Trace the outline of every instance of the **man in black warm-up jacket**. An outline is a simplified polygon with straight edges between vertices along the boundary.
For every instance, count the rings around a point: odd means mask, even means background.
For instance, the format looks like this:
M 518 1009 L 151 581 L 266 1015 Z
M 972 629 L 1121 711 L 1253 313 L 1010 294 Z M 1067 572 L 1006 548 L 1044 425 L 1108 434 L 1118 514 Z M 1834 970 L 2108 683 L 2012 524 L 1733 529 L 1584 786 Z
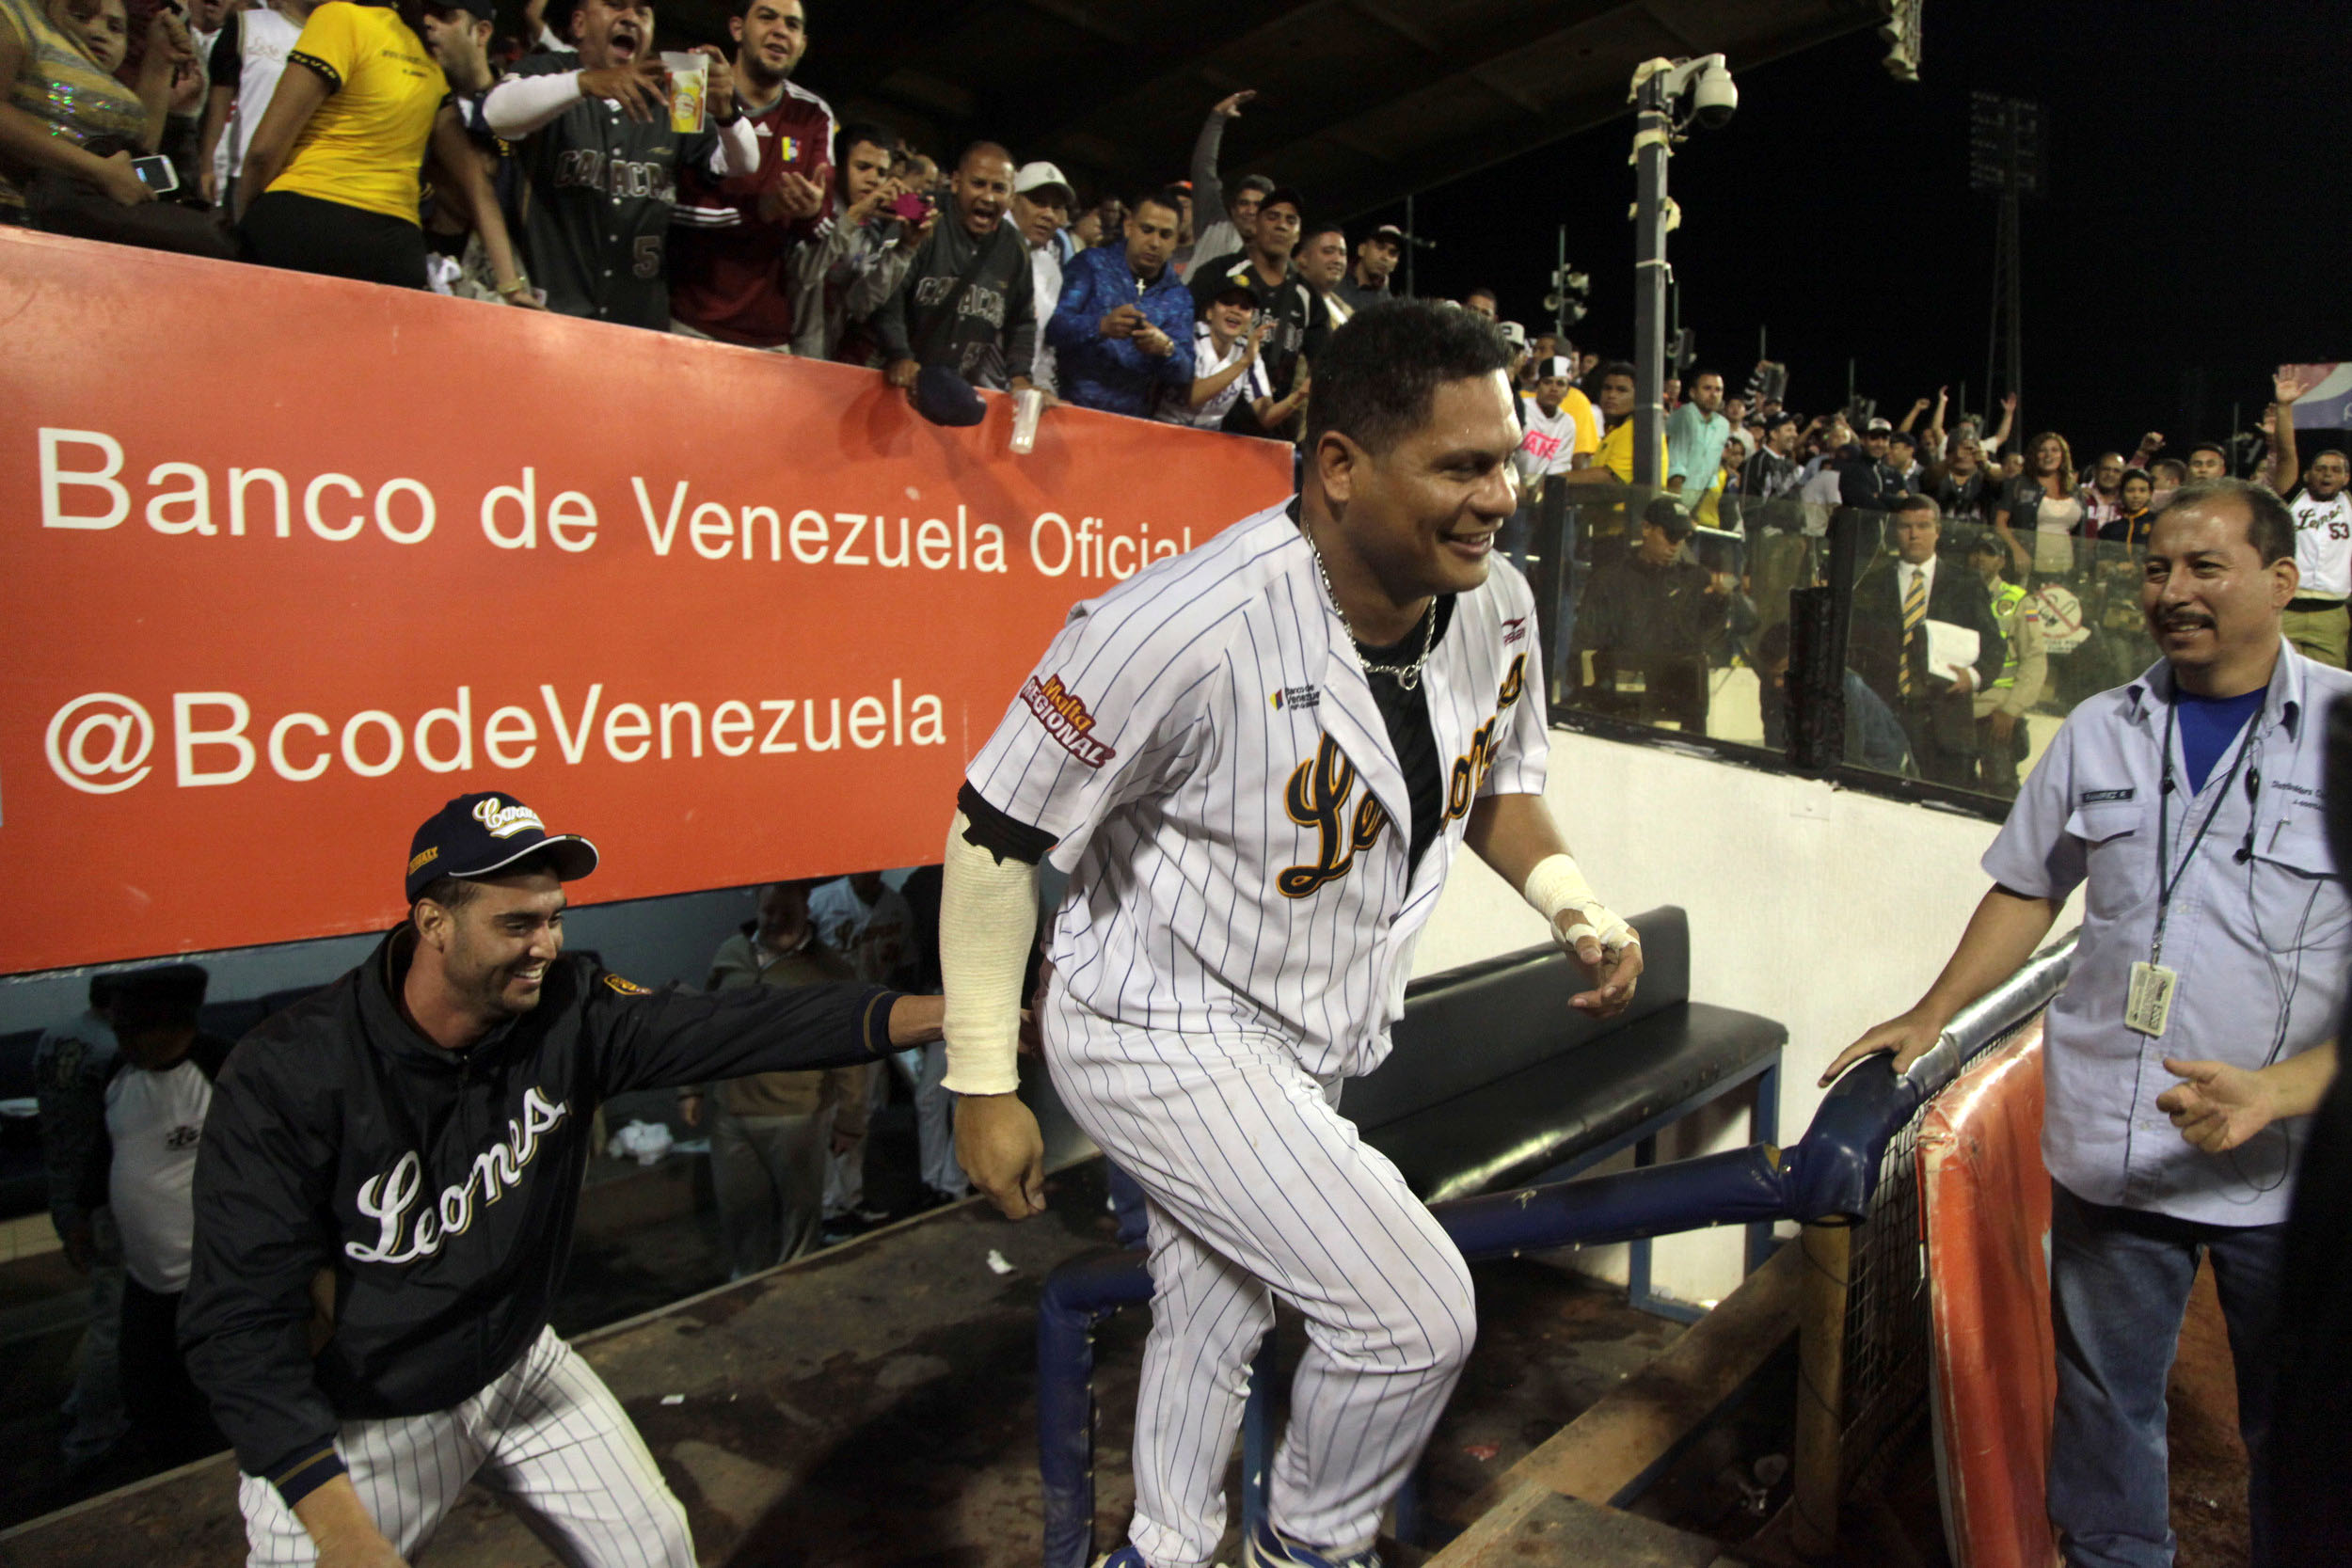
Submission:
M 246 1472 L 239 1492 L 255 1561 L 395 1566 L 420 1548 L 469 1479 L 502 1491 L 595 1568 L 694 1563 L 685 1515 L 615 1399 L 547 1324 L 549 1301 L 568 1254 L 596 1103 L 614 1093 L 780 1070 L 855 1065 L 938 1037 L 939 1002 L 859 984 L 714 992 L 650 991 L 562 949 L 563 882 L 593 871 L 597 855 L 586 839 L 548 833 L 535 813 L 506 796 L 455 799 L 419 830 L 407 866 L 410 917 L 342 980 L 265 1021 L 236 1048 L 214 1092 L 195 1176 L 196 1256 L 178 1323 L 188 1364 Z

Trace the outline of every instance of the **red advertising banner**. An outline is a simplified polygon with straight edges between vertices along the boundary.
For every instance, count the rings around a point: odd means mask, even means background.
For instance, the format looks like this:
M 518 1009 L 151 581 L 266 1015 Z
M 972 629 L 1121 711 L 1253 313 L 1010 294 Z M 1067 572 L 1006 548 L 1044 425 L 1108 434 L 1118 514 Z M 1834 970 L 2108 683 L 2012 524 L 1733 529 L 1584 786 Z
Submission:
M 1956 1568 L 2051 1568 L 2058 1556 L 2045 1504 L 2044 1479 L 2057 1380 L 2045 1256 L 2051 1219 L 2050 1181 L 2040 1152 L 2043 1101 L 2042 1021 L 2038 1019 L 1957 1080 L 1921 1116 L 1915 1154 L 1930 1274 L 1932 1357 L 1931 1404 L 1947 1542 Z
M 1030 455 L 1010 454 L 1009 399 L 968 431 L 930 426 L 872 372 L 436 296 L 0 230 L 0 973 L 358 931 L 397 918 L 408 835 L 444 800 L 469 790 L 509 791 L 604 853 L 575 900 L 596 902 L 936 859 L 962 766 L 989 734 L 1069 608 L 1288 493 L 1286 448 L 1068 408 L 1048 411 Z

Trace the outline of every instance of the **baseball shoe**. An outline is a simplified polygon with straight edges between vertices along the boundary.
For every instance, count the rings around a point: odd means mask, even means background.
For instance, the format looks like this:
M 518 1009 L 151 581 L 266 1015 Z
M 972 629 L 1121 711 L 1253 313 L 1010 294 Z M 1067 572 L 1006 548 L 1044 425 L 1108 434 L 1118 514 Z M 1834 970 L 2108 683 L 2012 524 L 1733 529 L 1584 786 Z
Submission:
M 1133 1544 L 1125 1544 L 1098 1560 L 1092 1568 L 1148 1568 L 1147 1561 Z M 1220 1563 L 1216 1568 L 1224 1568 Z
M 1370 1550 L 1343 1559 L 1328 1558 L 1306 1546 L 1287 1541 L 1262 1520 L 1248 1541 L 1244 1556 L 1244 1568 L 1382 1568 L 1377 1552 Z

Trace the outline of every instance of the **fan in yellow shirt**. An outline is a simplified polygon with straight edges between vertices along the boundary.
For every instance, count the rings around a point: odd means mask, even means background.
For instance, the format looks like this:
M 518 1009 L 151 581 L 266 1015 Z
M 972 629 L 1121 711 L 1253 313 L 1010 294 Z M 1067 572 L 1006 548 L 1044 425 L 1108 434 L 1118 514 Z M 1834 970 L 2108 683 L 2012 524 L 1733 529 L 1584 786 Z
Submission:
M 266 264 L 413 288 L 427 287 L 420 171 L 431 154 L 437 195 L 469 216 L 484 239 L 501 293 L 515 303 L 532 303 L 485 172 L 471 151 L 455 108 L 446 103 L 449 85 L 406 8 L 330 0 L 311 11 L 249 145 L 238 194 L 257 193 L 238 216 L 251 257 Z
M 1608 427 L 1591 465 L 1564 476 L 1571 482 L 1634 483 L 1633 450 L 1635 382 L 1633 366 L 1619 361 L 1603 367 L 1598 392 L 1599 410 Z M 1657 454 L 1657 470 L 1646 483 L 1653 487 L 1662 488 L 1665 477 L 1665 451 L 1662 437 Z

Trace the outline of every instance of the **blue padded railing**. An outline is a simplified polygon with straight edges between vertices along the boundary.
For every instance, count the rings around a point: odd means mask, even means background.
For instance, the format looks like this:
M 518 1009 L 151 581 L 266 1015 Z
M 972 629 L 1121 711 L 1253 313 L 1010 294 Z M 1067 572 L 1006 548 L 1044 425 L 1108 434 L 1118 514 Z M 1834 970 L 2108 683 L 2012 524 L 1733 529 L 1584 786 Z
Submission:
M 1430 1209 L 1468 1259 L 1579 1245 L 1628 1242 L 1717 1227 L 1784 1219 L 1803 1223 L 1857 1223 L 1867 1214 L 1886 1147 L 1929 1098 L 1941 1091 L 1979 1051 L 2027 1019 L 2058 993 L 2071 969 L 2077 935 L 2072 932 L 1954 1020 L 1932 1049 L 1899 1076 L 1883 1055 L 1860 1061 L 1830 1087 L 1803 1139 L 1784 1151 L 1767 1144 L 1607 1175 L 1437 1203 Z M 1093 1556 L 1093 1335 L 1115 1309 L 1150 1301 L 1152 1287 L 1142 1252 L 1121 1251 L 1075 1259 L 1052 1272 L 1043 1288 L 1038 1329 L 1040 1453 L 1046 1568 L 1084 1568 Z

